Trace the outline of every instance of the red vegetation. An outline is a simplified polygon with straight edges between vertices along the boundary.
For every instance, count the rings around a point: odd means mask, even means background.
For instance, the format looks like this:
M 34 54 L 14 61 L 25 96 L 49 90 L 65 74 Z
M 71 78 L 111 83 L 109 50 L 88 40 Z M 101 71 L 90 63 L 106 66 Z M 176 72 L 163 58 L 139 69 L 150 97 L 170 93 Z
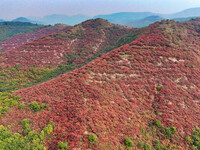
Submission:
M 33 41 L 42 37 L 45 36 L 55 33 L 62 30 L 68 26 L 65 25 L 61 25 L 59 24 L 54 26 L 42 28 L 41 29 L 37 29 L 34 31 L 23 34 L 18 35 L 11 38 L 5 41 L 0 43 L 0 52 L 11 50 L 16 48 L 26 43 Z
M 105 47 L 111 46 L 123 35 L 128 33 L 134 29 L 130 27 L 125 27 L 112 24 L 102 19 L 96 19 L 94 20 L 89 20 L 83 23 L 73 27 L 70 27 L 65 30 L 61 31 L 49 36 L 44 37 L 34 41 L 21 46 L 15 49 L 10 50 L 3 54 L 0 58 L 0 65 L 18 65 L 25 66 L 33 64 L 42 65 L 51 65 L 55 66 L 55 65 L 68 63 L 68 55 L 74 55 L 74 64 L 82 64 L 86 59 L 90 58 L 99 51 L 105 49 Z
M 67 140 L 69 144 L 70 149 L 75 148 L 87 149 L 89 147 L 93 149 L 116 149 L 126 137 L 143 140 L 141 134 L 140 127 L 146 128 L 151 121 L 156 120 L 162 120 L 166 126 L 171 125 L 175 126 L 181 139 L 174 139 L 181 147 L 186 147 L 183 138 L 190 133 L 193 127 L 200 125 L 200 92 L 200 50 L 199 30 L 200 24 L 200 20 L 197 19 L 189 22 L 181 23 L 170 21 L 159 22 L 151 25 L 146 32 L 146 34 L 129 44 L 123 46 L 108 53 L 86 65 L 69 73 L 47 82 L 30 88 L 17 91 L 13 93 L 22 97 L 21 101 L 28 103 L 35 100 L 39 103 L 45 103 L 50 105 L 49 110 L 34 113 L 27 110 L 22 110 L 12 109 L 9 114 L 0 119 L 0 123 L 5 125 L 13 120 L 17 123 L 10 124 L 17 130 L 19 127 L 19 122 L 24 118 L 30 118 L 33 122 L 32 127 L 36 129 L 44 127 L 51 119 L 55 124 L 55 126 L 51 141 L 50 138 L 46 143 L 50 149 L 57 147 L 58 142 Z M 90 145 L 87 138 L 90 133 L 97 135 L 98 144 Z M 159 90 L 155 89 L 160 85 L 163 85 L 163 89 Z M 51 36 L 51 41 L 54 42 Z M 61 47 L 61 44 L 57 44 Z

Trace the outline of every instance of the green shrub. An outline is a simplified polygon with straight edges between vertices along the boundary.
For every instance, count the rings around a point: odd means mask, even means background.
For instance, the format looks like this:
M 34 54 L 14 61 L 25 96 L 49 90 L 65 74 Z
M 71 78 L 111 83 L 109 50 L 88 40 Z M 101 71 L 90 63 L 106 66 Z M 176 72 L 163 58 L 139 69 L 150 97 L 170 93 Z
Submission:
M 40 140 L 43 141 L 45 137 L 44 131 L 42 130 L 39 135 Z
M 49 104 L 45 104 L 43 103 L 40 105 L 41 109 L 44 109 L 49 107 Z
M 161 150 L 161 146 L 159 140 L 156 139 L 154 142 L 155 143 L 154 148 L 157 150 Z
M 25 108 L 25 104 L 23 103 L 19 105 L 18 109 L 22 109 Z
M 45 150 L 45 147 L 40 142 L 42 141 L 37 142 L 37 134 L 33 132 L 31 132 L 27 135 L 29 136 L 23 136 L 18 133 L 11 133 L 8 129 L 1 125 L 0 126 L 0 149 L 3 150 Z
M 200 141 L 194 141 L 193 145 L 196 146 L 199 150 L 200 148 Z
M 169 128 L 165 127 L 164 130 L 167 137 L 168 138 L 171 140 L 172 135 L 176 133 L 176 127 L 167 127 Z
M 97 142 L 96 137 L 94 134 L 90 134 L 88 137 L 88 140 L 92 143 Z
M 150 145 L 146 143 L 144 147 L 145 147 L 145 150 L 151 150 L 151 146 Z
M 165 132 L 165 133 L 167 137 L 167 138 L 171 138 L 172 134 L 171 129 L 166 127 L 164 128 Z
M 158 127 L 161 128 L 162 126 L 161 121 L 157 120 L 158 121 L 154 121 L 153 124 Z
M 0 115 L 8 112 L 10 108 L 15 106 L 17 105 L 20 98 L 20 97 L 12 95 L 10 92 L 0 92 L 0 105 L 1 103 L 0 110 Z
M 22 126 L 26 126 L 24 125 L 29 124 L 29 120 L 27 119 L 23 119 L 21 122 Z
M 141 142 L 139 142 L 137 146 L 140 150 L 141 149 L 144 148 L 144 144 Z
M 39 104 L 35 101 L 34 101 L 30 103 L 30 107 L 36 112 L 41 110 L 41 108 Z
M 156 139 L 154 142 L 156 144 L 160 144 L 159 140 Z
M 59 145 L 58 143 L 59 150 L 68 150 L 68 144 L 65 140 L 64 144 L 63 142 L 59 142 Z
M 30 107 L 36 112 L 41 110 L 42 109 L 48 108 L 49 106 L 49 104 L 44 104 L 43 102 L 40 106 L 36 101 L 34 101 L 30 103 Z
M 19 70 L 20 66 L 19 65 L 15 65 L 14 69 L 15 68 L 17 70 Z
M 128 147 L 133 147 L 134 145 L 131 139 L 130 138 L 126 138 L 125 141 L 125 145 Z
M 50 122 L 43 130 L 45 133 L 50 134 L 53 132 L 53 124 Z
M 158 90 L 156 91 L 161 91 L 163 89 L 163 85 L 161 85 L 159 84 L 156 89 Z
M 194 134 L 193 133 L 192 138 L 194 141 L 200 141 L 200 137 L 198 135 Z
M 188 136 L 185 138 L 185 142 L 186 140 L 188 144 L 191 144 L 193 140 L 192 139 L 190 136 Z
M 192 150 L 198 150 L 197 146 L 193 145 L 192 146 Z
M 177 133 L 176 132 L 176 127 L 170 127 L 172 135 L 173 134 Z

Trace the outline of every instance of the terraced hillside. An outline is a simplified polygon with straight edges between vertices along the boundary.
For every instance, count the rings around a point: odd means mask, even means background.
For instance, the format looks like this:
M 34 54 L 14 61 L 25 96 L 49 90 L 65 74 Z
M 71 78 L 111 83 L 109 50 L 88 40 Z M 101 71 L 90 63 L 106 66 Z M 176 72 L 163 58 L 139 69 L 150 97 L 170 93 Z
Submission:
M 9 125 L 10 131 L 22 133 L 26 137 L 31 137 L 30 130 L 34 131 L 35 137 L 37 137 L 30 142 L 45 145 L 47 149 L 90 149 L 99 150 L 112 149 L 174 149 L 200 149 L 200 128 L 200 89 L 200 66 L 199 35 L 200 19 L 196 19 L 187 22 L 179 23 L 172 21 L 166 21 L 158 22 L 149 26 L 141 36 L 129 44 L 124 45 L 108 53 L 80 68 L 44 83 L 25 89 L 19 90 L 12 93 L 21 97 L 17 104 L 1 117 L 0 123 L 5 126 Z M 44 130 L 46 139 L 41 140 L 37 134 L 41 134 Z M 21 126 L 21 121 L 26 118 L 30 121 L 24 120 Z
M 68 26 L 66 25 L 58 24 L 54 26 L 46 26 L 43 28 L 36 29 L 35 31 L 30 32 L 14 36 L 15 37 L 10 38 L 7 40 L 0 43 L 0 50 L 1 52 L 17 48 L 18 47 L 25 44 L 26 43 L 33 41 L 40 38 L 57 32 L 62 30 Z

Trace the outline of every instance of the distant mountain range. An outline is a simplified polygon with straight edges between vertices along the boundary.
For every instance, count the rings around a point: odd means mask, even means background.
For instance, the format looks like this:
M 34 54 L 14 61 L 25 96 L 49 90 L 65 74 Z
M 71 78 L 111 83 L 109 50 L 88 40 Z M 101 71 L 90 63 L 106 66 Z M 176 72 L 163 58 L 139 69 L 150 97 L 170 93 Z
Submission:
M 55 14 L 42 17 L 43 18 L 35 17 L 26 17 L 28 18 L 20 17 L 11 21 L 29 22 L 34 23 L 48 25 L 53 25 L 59 23 L 65 24 L 73 26 L 73 25 L 78 24 L 89 19 L 93 19 L 100 18 L 105 19 L 112 23 L 122 25 L 124 25 L 136 27 L 142 27 L 147 26 L 150 24 L 163 19 L 173 19 L 179 21 L 184 21 L 188 20 L 192 18 L 200 17 L 200 7 L 196 7 L 198 8 L 192 8 L 184 10 L 183 11 L 172 14 L 161 14 L 149 12 L 122 12 L 104 15 L 99 15 L 92 17 L 87 16 L 83 15 L 77 15 L 71 16 Z M 0 18 L 0 22 L 3 21 Z
M 196 7 L 198 8 L 193 8 L 187 9 L 177 13 L 173 14 L 167 17 L 170 18 L 182 18 L 195 17 L 199 17 L 200 15 L 200 7 Z
M 35 23 L 43 24 L 47 25 L 51 24 L 49 25 L 53 25 L 59 23 L 70 25 L 73 25 L 78 24 L 91 18 L 91 17 L 83 15 L 78 15 L 70 16 L 64 15 L 54 14 L 52 15 L 44 16 L 43 18 L 33 17 L 27 17 L 29 20 L 34 20 Z M 30 21 L 32 22 L 34 21 Z
M 126 24 L 127 26 L 140 27 L 148 26 L 150 24 L 154 23 L 154 22 L 163 20 L 165 18 L 163 18 L 159 16 L 149 16 L 143 19 L 130 22 Z

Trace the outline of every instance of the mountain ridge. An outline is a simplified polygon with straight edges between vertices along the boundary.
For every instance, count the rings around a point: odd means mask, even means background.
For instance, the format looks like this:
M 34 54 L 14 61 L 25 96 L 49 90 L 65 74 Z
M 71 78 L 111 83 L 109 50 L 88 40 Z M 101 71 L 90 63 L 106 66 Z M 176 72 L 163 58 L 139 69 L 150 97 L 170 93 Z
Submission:
M 133 27 L 139 27 L 144 26 L 142 23 L 138 25 L 137 25 L 139 22 L 147 17 L 154 16 L 159 16 L 164 19 L 168 19 L 183 18 L 178 20 L 181 20 L 179 21 L 185 20 L 189 20 L 190 18 L 188 17 L 200 17 L 200 8 L 198 7 L 196 8 L 192 8 L 186 9 L 182 11 L 176 13 L 170 14 L 164 14 L 149 12 L 118 12 L 109 14 L 101 15 L 97 15 L 92 17 L 84 15 L 75 15 L 71 16 L 59 14 L 54 14 L 42 17 L 28 17 L 26 18 L 30 20 L 30 22 L 35 23 L 48 25 L 50 24 L 52 25 L 58 23 L 63 23 L 69 25 L 73 25 L 80 24 L 80 23 L 89 19 L 93 19 L 100 18 L 105 19 L 112 23 L 116 24 L 125 25 L 130 25 L 127 23 L 132 22 L 137 22 L 136 26 Z M 152 23 L 151 21 L 149 24 L 145 24 L 145 26 L 147 26 Z

